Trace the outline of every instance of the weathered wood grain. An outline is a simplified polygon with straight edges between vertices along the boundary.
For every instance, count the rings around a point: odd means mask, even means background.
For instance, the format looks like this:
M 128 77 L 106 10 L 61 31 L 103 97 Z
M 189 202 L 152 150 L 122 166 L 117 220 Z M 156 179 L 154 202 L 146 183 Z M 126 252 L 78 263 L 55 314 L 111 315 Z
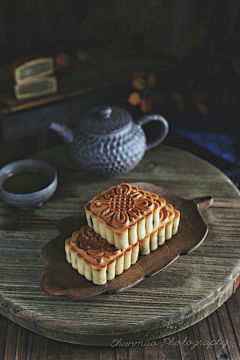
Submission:
M 20 360 L 24 360 L 26 359 L 27 341 L 27 337 L 28 333 L 27 330 L 19 326 L 18 327 L 17 341 L 16 348 L 16 355 L 15 359 Z
M 112 179 L 95 178 L 82 173 L 69 158 L 64 145 L 39 153 L 36 157 L 52 163 L 57 169 L 59 176 L 59 186 L 53 197 L 42 208 L 19 212 L 13 219 L 12 208 L 1 202 L 0 211 L 3 215 L 0 233 L 0 274 L 1 278 L 0 289 L 0 309 L 1 313 L 25 327 L 50 338 L 87 344 L 109 345 L 116 338 L 121 338 L 125 341 L 139 341 L 167 336 L 198 322 L 220 307 L 232 294 L 234 280 L 240 272 L 239 224 L 240 212 L 239 192 L 227 177 L 212 165 L 184 151 L 161 145 L 155 150 L 147 152 L 139 166 L 126 175 Z M 39 289 L 40 276 L 45 265 L 39 256 L 41 249 L 57 234 L 55 227 L 57 221 L 64 217 L 81 213 L 83 209 L 83 204 L 101 191 L 116 183 L 146 181 L 163 187 L 177 195 L 187 198 L 191 198 L 211 195 L 215 199 L 214 205 L 202 214 L 209 225 L 209 234 L 201 246 L 193 252 L 181 258 L 159 274 L 147 279 L 125 292 L 114 295 L 102 295 L 98 298 L 78 303 L 63 297 L 48 296 L 41 293 Z M 203 347 L 204 354 L 212 351 Z
M 3 359 L 4 359 L 5 351 L 5 347 L 7 335 L 7 329 L 8 319 L 5 317 L 1 315 L 0 316 L 0 358 Z
M 225 344 L 226 340 L 223 335 L 222 329 L 219 323 L 219 320 L 217 312 L 213 312 L 208 318 L 208 323 L 212 338 L 216 340 L 213 346 L 217 358 L 229 358 L 229 352 L 227 343 L 225 346 Z
M 197 359 L 204 359 L 204 351 L 203 346 L 199 346 L 201 338 L 201 334 L 199 330 L 198 324 L 196 324 L 191 327 L 193 336 L 193 344 L 195 344 L 191 347 L 190 346 L 190 351 L 188 351 L 189 353 L 192 349 L 193 348 L 195 348 L 197 353 Z M 195 345 L 196 343 L 196 347 Z M 210 360 L 210 357 L 209 358 Z
M 5 353 L 4 355 L 6 359 L 13 360 L 15 359 L 16 349 L 16 348 L 18 333 L 19 326 L 15 323 L 11 322 L 8 322 L 7 333 L 5 348 Z M 11 340 L 14 339 L 14 341 Z
M 233 328 L 234 334 L 238 347 L 239 350 L 240 348 L 240 317 L 238 316 L 240 312 L 240 302 L 237 300 L 240 299 L 240 287 L 233 296 L 232 295 L 226 304 L 231 325 L 230 330 L 231 332 L 231 327 Z M 229 328 L 225 329 L 228 330 L 228 329 Z M 237 313 L 237 317 L 236 315 Z
M 198 358 L 197 350 L 195 346 L 194 345 L 194 339 L 193 332 L 192 328 L 187 328 L 177 335 L 180 342 L 180 349 L 182 358 L 184 359 L 189 357 L 189 353 L 191 353 L 191 359 L 193 360 L 197 360 Z
M 235 358 L 237 359 L 239 355 L 239 349 L 234 332 L 232 328 L 230 319 L 227 310 L 226 304 L 223 304 L 217 311 L 217 312 L 219 319 L 220 327 L 221 325 L 223 339 L 225 340 L 225 343 L 223 341 L 221 345 L 224 351 L 224 345 L 226 342 L 227 344 L 226 346 L 229 353 L 229 357 Z
M 208 318 L 203 320 L 189 328 L 178 333 L 159 339 L 150 342 L 146 342 L 144 347 L 140 343 L 127 346 L 124 342 L 114 342 L 111 347 L 88 346 L 59 342 L 41 336 L 28 330 L 18 327 L 27 334 L 27 350 L 23 349 L 21 355 L 15 348 L 15 358 L 13 348 L 13 358 L 17 359 L 22 357 L 27 360 L 49 360 L 58 356 L 58 360 L 87 359 L 100 359 L 109 360 L 124 359 L 154 360 L 159 359 L 180 360 L 193 359 L 202 360 L 239 359 L 240 355 L 239 349 L 235 347 L 237 338 L 230 334 L 235 334 L 239 327 L 235 324 L 229 324 L 231 319 L 223 308 L 227 306 L 224 304 L 217 310 L 219 317 L 219 321 L 217 325 L 221 329 L 224 322 L 224 339 L 222 339 L 222 346 L 224 350 L 226 339 L 229 352 L 229 356 L 224 352 L 215 351 L 215 343 L 218 342 L 217 346 L 220 347 L 219 339 L 214 337 L 216 334 L 210 330 Z M 5 351 L 5 344 L 10 343 L 14 346 L 16 338 L 12 337 L 9 339 L 4 338 L 4 332 L 6 335 L 8 324 L 11 321 L 0 315 L 0 329 L 1 333 L 0 344 L 0 349 L 1 359 L 8 360 L 4 355 Z M 240 287 L 236 293 L 231 296 L 227 303 L 231 312 L 235 311 L 234 306 L 231 306 L 232 300 L 238 301 L 240 291 Z M 19 329 L 15 332 L 18 337 Z M 14 335 L 11 331 L 8 335 Z M 51 353 L 47 351 L 49 347 Z M 236 310 L 235 315 L 239 314 Z

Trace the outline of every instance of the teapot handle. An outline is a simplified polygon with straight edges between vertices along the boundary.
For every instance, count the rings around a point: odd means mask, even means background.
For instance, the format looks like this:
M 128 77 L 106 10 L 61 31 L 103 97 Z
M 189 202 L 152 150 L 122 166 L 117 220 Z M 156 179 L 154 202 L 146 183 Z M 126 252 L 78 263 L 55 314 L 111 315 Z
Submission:
M 169 129 L 169 125 L 167 121 L 164 117 L 157 114 L 151 114 L 144 116 L 139 119 L 138 118 L 137 125 L 142 126 L 151 121 L 158 121 L 162 123 L 162 128 L 158 136 L 153 140 L 147 144 L 147 146 L 146 150 L 148 150 L 160 144 L 166 137 L 168 133 Z

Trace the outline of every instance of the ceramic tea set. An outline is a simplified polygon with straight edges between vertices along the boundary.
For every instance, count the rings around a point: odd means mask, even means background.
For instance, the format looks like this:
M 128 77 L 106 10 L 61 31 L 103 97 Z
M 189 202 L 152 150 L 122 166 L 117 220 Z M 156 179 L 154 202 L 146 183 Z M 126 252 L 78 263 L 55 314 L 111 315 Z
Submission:
M 56 131 L 63 139 L 68 146 L 70 154 L 80 167 L 86 171 L 93 174 L 106 177 L 110 177 L 120 175 L 128 172 L 138 165 L 146 151 L 156 146 L 162 142 L 167 135 L 169 128 L 167 120 L 162 116 L 155 114 L 143 116 L 134 124 L 131 114 L 124 109 L 116 106 L 98 106 L 87 111 L 83 114 L 78 123 L 74 133 L 65 125 L 54 123 L 50 124 L 50 128 Z M 153 121 L 162 125 L 159 133 L 156 125 L 157 137 L 152 141 L 147 144 L 146 136 L 142 126 Z
M 162 142 L 167 135 L 169 128 L 167 120 L 162 116 L 155 114 L 143 116 L 135 124 L 130 113 L 124 109 L 116 106 L 99 106 L 86 111 L 80 119 L 77 125 L 74 133 L 65 125 L 54 123 L 50 124 L 50 128 L 56 131 L 63 139 L 69 148 L 70 155 L 83 170 L 98 176 L 111 177 L 126 173 L 134 168 L 141 160 L 146 150 L 153 148 Z M 56 189 L 58 183 L 56 170 L 49 164 L 36 160 L 26 159 L 11 163 L 3 167 L 0 171 L 0 198 L 11 205 L 24 209 L 40 206 L 52 196 Z M 25 171 L 27 176 L 29 171 L 36 172 L 46 177 L 48 181 L 48 185 L 37 191 L 26 193 L 17 193 L 14 191 L 7 191 L 4 185 L 7 179 Z M 161 123 L 161 127 L 156 127 L 157 136 L 153 141 L 147 142 L 146 136 L 142 126 L 150 122 Z

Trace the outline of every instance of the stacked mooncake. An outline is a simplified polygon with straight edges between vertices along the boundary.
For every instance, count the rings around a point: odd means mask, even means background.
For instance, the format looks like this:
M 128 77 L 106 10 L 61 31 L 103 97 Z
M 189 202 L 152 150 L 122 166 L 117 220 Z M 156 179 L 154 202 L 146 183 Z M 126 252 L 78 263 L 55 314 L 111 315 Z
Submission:
M 89 280 L 98 285 L 104 284 L 109 280 L 114 279 L 115 275 L 119 275 L 137 261 L 139 255 L 146 255 L 155 250 L 173 235 L 177 233 L 181 214 L 163 199 L 158 197 L 158 195 L 147 191 L 140 190 L 135 186 L 124 183 L 119 185 L 115 186 L 95 197 L 85 205 L 85 209 L 88 226 L 84 226 L 80 230 L 73 233 L 71 238 L 66 240 L 65 247 L 67 259 L 78 272 Z
M 139 243 L 137 242 L 133 245 L 128 246 L 126 249 L 118 249 L 113 245 L 110 244 L 99 235 L 95 233 L 93 229 L 88 226 L 83 226 L 80 230 L 73 233 L 71 238 L 68 238 L 65 243 L 65 246 L 67 261 L 72 264 L 73 268 L 77 269 L 80 274 L 86 277 L 87 280 L 91 281 L 95 284 L 100 285 L 105 284 L 107 280 L 111 280 L 115 278 L 115 275 L 120 275 L 123 271 L 127 269 L 138 260 L 139 250 Z
M 27 55 L 29 56 L 24 56 L 16 60 L 13 64 L 13 71 L 15 82 L 14 89 L 15 95 L 17 99 L 27 99 L 32 98 L 38 96 L 46 95 L 57 91 L 57 78 L 53 75 L 55 70 L 54 66 L 54 62 L 53 58 L 47 56 L 31 55 Z

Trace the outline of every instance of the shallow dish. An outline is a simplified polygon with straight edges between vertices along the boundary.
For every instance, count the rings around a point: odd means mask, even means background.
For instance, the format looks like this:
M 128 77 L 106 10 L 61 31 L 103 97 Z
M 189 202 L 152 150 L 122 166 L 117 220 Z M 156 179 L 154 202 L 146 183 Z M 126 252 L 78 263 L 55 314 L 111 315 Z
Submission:
M 41 252 L 40 255 L 47 265 L 43 271 L 40 282 L 40 289 L 43 293 L 51 295 L 65 295 L 71 298 L 71 300 L 81 300 L 105 293 L 113 293 L 126 290 L 140 282 L 147 276 L 153 276 L 179 258 L 180 255 L 187 254 L 196 249 L 204 240 L 208 232 L 208 226 L 200 213 L 210 207 L 214 199 L 210 196 L 187 200 L 171 193 L 162 187 L 148 183 L 132 183 L 131 186 L 136 186 L 142 190 L 156 193 L 159 197 L 163 198 L 174 206 L 174 208 L 179 210 L 181 214 L 181 218 L 178 232 L 169 240 L 148 255 L 139 256 L 138 261 L 122 274 L 109 281 L 104 285 L 98 286 L 87 280 L 74 269 L 67 261 L 65 257 L 64 248 L 65 240 L 76 230 L 86 224 L 86 216 L 81 214 L 68 217 L 59 221 L 57 225 L 60 235 L 48 243 Z
M 57 172 L 54 167 L 47 163 L 39 160 L 29 159 L 9 163 L 0 170 L 0 197 L 2 200 L 10 205 L 26 210 L 33 207 L 40 207 L 44 203 L 51 198 L 55 191 L 58 183 Z M 48 179 L 49 185 L 45 187 L 38 191 L 21 194 L 16 193 L 7 191 L 3 189 L 4 182 L 12 176 L 18 173 L 24 172 L 25 171 L 41 172 Z

